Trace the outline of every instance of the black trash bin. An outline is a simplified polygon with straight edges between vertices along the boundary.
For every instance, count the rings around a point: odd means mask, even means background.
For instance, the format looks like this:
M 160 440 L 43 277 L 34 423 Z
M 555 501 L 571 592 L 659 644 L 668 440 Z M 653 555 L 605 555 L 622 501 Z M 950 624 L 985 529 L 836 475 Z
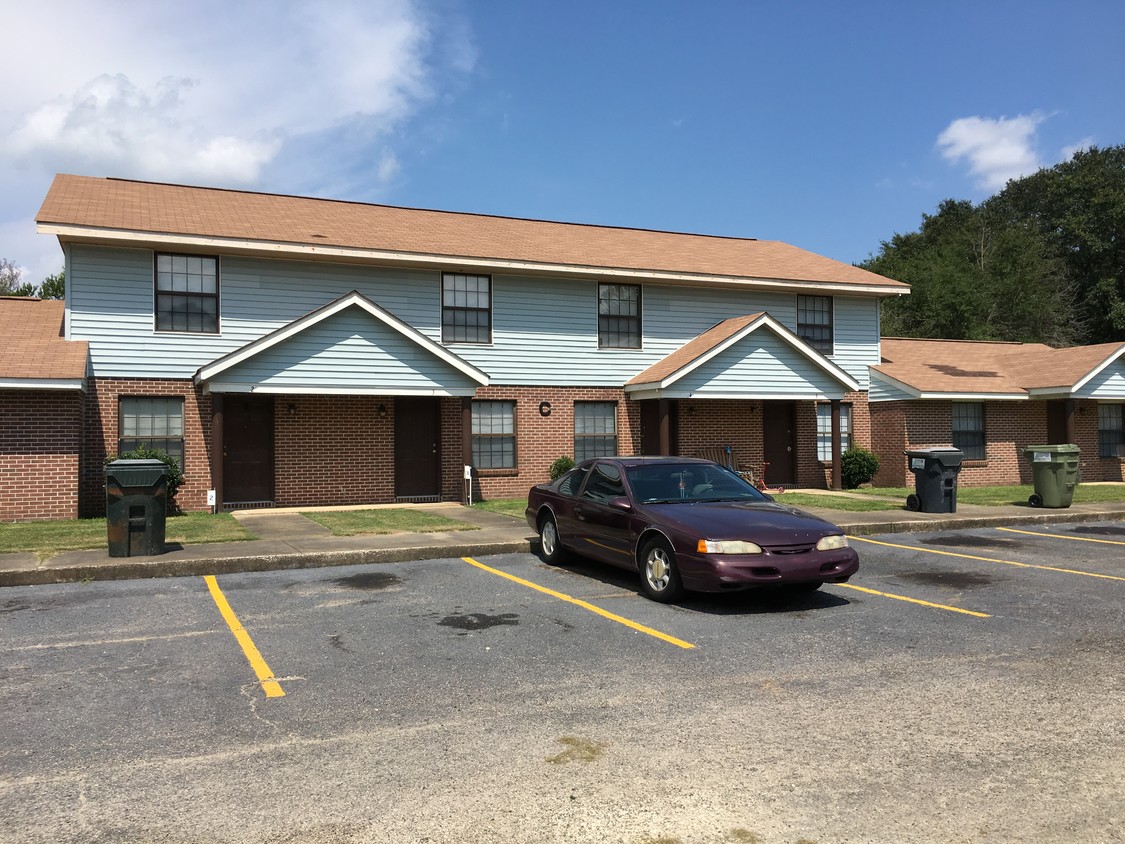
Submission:
M 907 496 L 906 505 L 908 510 L 932 513 L 956 512 L 957 477 L 960 471 L 964 455 L 963 451 L 953 448 L 934 448 L 905 451 L 909 467 L 915 476 L 915 494 Z
M 108 547 L 109 556 L 114 557 L 155 555 L 164 553 L 166 530 L 167 492 L 167 465 L 161 461 L 153 459 L 121 459 L 105 465 L 105 477 Z

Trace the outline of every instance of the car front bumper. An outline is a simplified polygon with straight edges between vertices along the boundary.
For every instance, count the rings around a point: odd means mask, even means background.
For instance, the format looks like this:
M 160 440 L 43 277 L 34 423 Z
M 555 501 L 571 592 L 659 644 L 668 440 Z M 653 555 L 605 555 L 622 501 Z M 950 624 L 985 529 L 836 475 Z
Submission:
M 714 555 L 680 551 L 677 555 L 681 576 L 685 587 L 694 591 L 710 592 L 729 591 L 765 586 L 817 581 L 828 582 L 844 582 L 859 570 L 859 557 L 852 547 L 828 551 L 811 551 L 799 554 L 772 554 L 768 552 L 754 555 Z

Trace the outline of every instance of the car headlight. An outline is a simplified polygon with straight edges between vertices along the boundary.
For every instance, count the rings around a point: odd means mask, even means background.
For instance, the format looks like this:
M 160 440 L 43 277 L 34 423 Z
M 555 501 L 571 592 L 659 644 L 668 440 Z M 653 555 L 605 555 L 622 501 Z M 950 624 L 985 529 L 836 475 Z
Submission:
M 816 545 L 816 549 L 820 551 L 836 550 L 848 547 L 848 541 L 846 536 L 842 535 L 829 535 L 821 538 Z
M 717 554 L 763 554 L 761 546 L 751 542 L 738 540 L 716 541 L 700 539 L 697 544 L 698 553 Z

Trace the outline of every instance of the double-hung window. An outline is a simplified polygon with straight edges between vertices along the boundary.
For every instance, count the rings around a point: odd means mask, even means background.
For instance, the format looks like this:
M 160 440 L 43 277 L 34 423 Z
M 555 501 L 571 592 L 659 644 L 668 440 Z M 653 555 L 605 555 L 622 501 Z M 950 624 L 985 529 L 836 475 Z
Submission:
M 492 339 L 491 314 L 492 310 L 491 277 L 486 275 L 442 274 L 442 343 L 490 343 Z
M 118 452 L 123 453 L 142 447 L 160 450 L 175 458 L 182 469 L 184 460 L 183 411 L 183 399 L 175 397 L 121 397 L 119 401 L 119 429 Z
M 986 449 L 984 415 L 984 404 L 977 402 L 953 402 L 952 407 L 952 445 L 963 452 L 965 460 L 986 460 Z
M 219 262 L 217 257 L 211 256 L 156 253 L 155 258 L 155 330 L 203 333 L 219 333 Z
M 602 283 L 598 289 L 598 338 L 599 348 L 620 348 L 637 349 L 641 348 L 641 285 Z
M 796 333 L 812 347 L 823 354 L 830 356 L 833 352 L 833 297 L 797 295 Z
M 1099 409 L 1099 457 L 1125 457 L 1125 405 L 1119 404 L 1100 404 Z
M 471 425 L 472 431 L 472 452 L 473 464 L 478 470 L 491 469 L 512 469 L 516 467 L 515 401 L 473 401 Z
M 617 405 L 613 402 L 575 402 L 574 411 L 574 458 L 577 462 L 596 457 L 613 456 L 617 454 L 616 416 Z
M 831 404 L 817 404 L 817 442 L 818 460 L 829 463 L 832 459 Z M 840 426 L 841 452 L 847 451 L 851 445 L 851 405 L 840 404 Z

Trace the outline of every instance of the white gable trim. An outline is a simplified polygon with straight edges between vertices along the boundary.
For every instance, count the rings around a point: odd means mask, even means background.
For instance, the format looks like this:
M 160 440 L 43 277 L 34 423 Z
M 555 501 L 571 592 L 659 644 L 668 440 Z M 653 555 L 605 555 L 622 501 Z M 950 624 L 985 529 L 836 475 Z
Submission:
M 1082 389 L 1086 384 L 1119 359 L 1125 354 L 1125 343 L 1115 351 L 1110 354 L 1103 362 L 1093 369 L 1071 387 L 1070 391 L 1073 393 Z
M 211 382 L 219 375 L 263 352 L 279 345 L 308 329 L 351 307 L 358 307 L 482 386 L 488 385 L 490 379 L 485 373 L 377 305 L 357 291 L 353 291 L 336 300 L 200 368 L 193 377 L 196 384 Z M 260 387 L 254 392 L 266 390 Z
M 853 391 L 861 389 L 859 383 L 842 369 L 830 361 L 769 315 L 762 314 L 731 336 L 659 381 L 640 383 L 625 387 L 626 393 L 661 391 L 662 398 L 672 396 L 663 392 L 690 373 L 737 344 L 759 328 L 765 327 L 789 345 L 801 356 L 810 361 L 836 381 Z

